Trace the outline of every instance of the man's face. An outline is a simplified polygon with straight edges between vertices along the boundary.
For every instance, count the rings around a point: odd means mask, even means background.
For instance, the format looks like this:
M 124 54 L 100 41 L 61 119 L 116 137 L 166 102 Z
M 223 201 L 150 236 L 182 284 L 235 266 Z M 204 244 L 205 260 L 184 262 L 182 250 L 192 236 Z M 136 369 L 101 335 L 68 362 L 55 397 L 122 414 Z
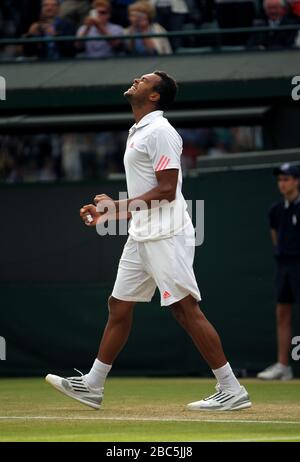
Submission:
M 57 0 L 44 0 L 42 4 L 42 10 L 41 15 L 43 19 L 50 19 L 55 18 L 58 14 L 59 7 L 58 4 Z
M 97 12 L 98 16 L 104 23 L 108 22 L 108 21 L 110 17 L 110 13 L 109 8 L 108 8 L 104 5 L 100 3 L 94 2 L 94 8 Z
M 157 98 L 158 93 L 154 89 L 155 86 L 160 83 L 161 78 L 157 75 L 153 73 L 147 74 L 139 78 L 134 79 L 132 86 L 124 93 L 124 96 L 128 98 L 131 101 L 142 103 L 146 103 L 150 101 L 155 101 L 159 99 L 159 97 Z
M 282 175 L 282 174 L 278 176 L 278 187 L 281 194 L 284 195 L 295 193 L 298 189 L 299 184 L 299 180 L 289 175 Z
M 285 9 L 282 5 L 280 0 L 267 0 L 264 7 L 267 17 L 272 20 L 275 21 L 282 18 L 283 17 L 285 13 Z

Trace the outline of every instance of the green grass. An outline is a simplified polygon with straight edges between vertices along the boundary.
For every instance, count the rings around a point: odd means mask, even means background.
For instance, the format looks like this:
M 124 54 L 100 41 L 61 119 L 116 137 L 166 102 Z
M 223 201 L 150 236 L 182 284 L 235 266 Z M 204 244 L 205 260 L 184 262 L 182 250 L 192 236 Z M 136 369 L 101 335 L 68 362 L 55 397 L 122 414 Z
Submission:
M 0 379 L 0 441 L 109 441 L 113 442 L 134 441 L 300 441 L 300 381 L 282 382 L 259 382 L 255 380 L 243 380 L 249 392 L 254 406 L 250 409 L 237 412 L 207 413 L 185 411 L 185 404 L 191 401 L 197 400 L 213 392 L 214 380 L 177 379 L 112 378 L 107 381 L 103 408 L 99 411 L 95 411 L 62 395 L 45 383 L 43 379 Z

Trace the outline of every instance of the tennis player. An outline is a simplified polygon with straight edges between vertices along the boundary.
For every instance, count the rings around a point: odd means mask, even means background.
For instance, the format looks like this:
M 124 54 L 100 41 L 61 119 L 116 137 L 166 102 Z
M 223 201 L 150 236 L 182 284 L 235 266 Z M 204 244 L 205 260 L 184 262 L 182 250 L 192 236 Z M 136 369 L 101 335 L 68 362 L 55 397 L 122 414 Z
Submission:
M 195 245 L 195 232 L 181 191 L 182 179 L 180 160 L 182 152 L 182 139 L 164 116 L 163 111 L 171 105 L 175 98 L 177 87 L 175 80 L 165 72 L 157 71 L 134 79 L 132 86 L 123 94 L 131 105 L 135 121 L 129 132 L 124 159 L 129 200 L 116 201 L 104 194 L 97 195 L 94 199 L 96 205 L 90 204 L 81 208 L 80 213 L 82 219 L 89 226 L 96 226 L 98 219 L 103 215 L 104 205 L 115 210 L 115 219 L 119 219 L 121 208 L 126 210 L 126 216 L 130 218 L 129 235 L 120 260 L 114 288 L 108 302 L 109 315 L 100 345 L 98 355 L 88 374 L 76 377 L 63 378 L 49 373 L 45 379 L 60 392 L 98 410 L 103 400 L 105 380 L 116 358 L 126 343 L 131 329 L 134 307 L 137 302 L 150 302 L 157 286 L 160 292 L 162 306 L 168 307 L 176 320 L 189 335 L 202 356 L 210 367 L 217 380 L 216 393 L 204 399 L 189 403 L 186 407 L 191 410 L 219 411 L 244 409 L 252 406 L 247 392 L 236 378 L 224 354 L 219 336 L 199 307 L 200 295 L 193 269 L 193 264 Z

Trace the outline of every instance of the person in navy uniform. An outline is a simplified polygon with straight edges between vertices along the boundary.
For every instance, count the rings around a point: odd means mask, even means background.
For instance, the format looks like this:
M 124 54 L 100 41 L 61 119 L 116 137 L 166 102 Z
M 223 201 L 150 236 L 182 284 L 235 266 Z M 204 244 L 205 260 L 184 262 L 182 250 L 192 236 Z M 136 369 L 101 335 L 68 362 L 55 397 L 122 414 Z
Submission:
M 277 326 L 277 331 L 278 353 L 277 362 L 258 374 L 257 377 L 261 379 L 270 380 L 278 379 L 285 380 L 289 380 L 293 378 L 293 373 L 289 361 L 292 333 L 292 308 L 293 304 L 300 304 L 300 196 L 299 191 L 300 169 L 296 166 L 287 163 L 278 168 L 274 169 L 274 173 L 277 177 L 279 191 L 283 195 L 283 200 L 274 204 L 269 211 L 269 219 L 271 231 L 271 236 L 274 247 L 275 253 L 276 270 L 275 275 L 275 283 Z

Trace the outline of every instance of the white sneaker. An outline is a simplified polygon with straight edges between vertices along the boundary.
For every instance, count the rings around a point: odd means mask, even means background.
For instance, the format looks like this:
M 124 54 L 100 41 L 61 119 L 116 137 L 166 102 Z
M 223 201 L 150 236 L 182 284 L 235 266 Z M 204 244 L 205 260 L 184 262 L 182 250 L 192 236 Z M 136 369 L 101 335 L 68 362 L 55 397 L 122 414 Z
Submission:
M 98 410 L 100 407 L 103 400 L 103 388 L 97 390 L 95 389 L 91 389 L 87 383 L 86 378 L 84 375 L 73 377 L 64 378 L 56 375 L 48 374 L 45 378 L 46 381 L 56 389 L 66 395 L 88 406 Z
M 241 390 L 236 394 L 226 391 L 222 391 L 218 383 L 216 386 L 217 393 L 214 394 L 202 400 L 190 403 L 186 406 L 188 410 L 203 411 L 226 411 L 239 410 L 251 407 L 252 405 L 249 399 L 249 396 L 245 388 L 241 385 Z
M 284 380 L 289 380 L 293 379 L 293 375 L 292 368 L 279 363 L 274 363 L 276 364 L 271 365 L 261 372 L 257 374 L 257 378 L 264 380 L 277 380 L 275 379 Z

